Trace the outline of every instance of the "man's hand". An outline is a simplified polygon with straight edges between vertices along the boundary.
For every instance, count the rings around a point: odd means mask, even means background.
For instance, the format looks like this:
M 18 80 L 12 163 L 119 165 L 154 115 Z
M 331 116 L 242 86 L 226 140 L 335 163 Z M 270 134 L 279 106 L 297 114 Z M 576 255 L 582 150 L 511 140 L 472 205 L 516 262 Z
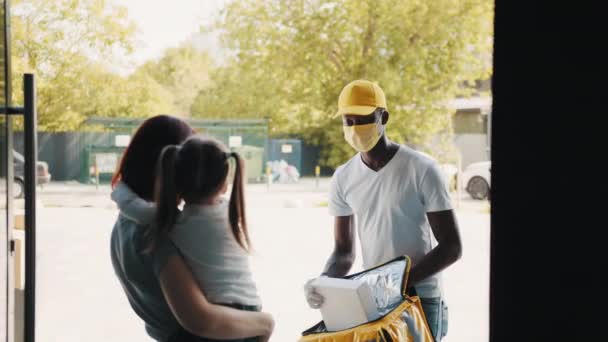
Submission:
M 321 277 L 343 277 L 349 272 L 355 260 L 354 241 L 354 216 L 343 216 L 335 217 L 334 233 L 335 239 L 335 245 L 334 250 L 327 262 Z M 311 308 L 318 309 L 323 305 L 324 300 L 323 296 L 316 291 L 314 285 L 314 281 L 319 278 L 314 278 L 305 283 L 304 289 L 306 300 Z
M 314 283 L 317 278 L 315 278 L 306 282 L 305 287 L 304 285 L 305 296 L 308 303 L 311 308 L 315 309 L 319 309 L 322 305 L 324 301 L 324 297 L 316 291 L 315 286 L 314 288 Z

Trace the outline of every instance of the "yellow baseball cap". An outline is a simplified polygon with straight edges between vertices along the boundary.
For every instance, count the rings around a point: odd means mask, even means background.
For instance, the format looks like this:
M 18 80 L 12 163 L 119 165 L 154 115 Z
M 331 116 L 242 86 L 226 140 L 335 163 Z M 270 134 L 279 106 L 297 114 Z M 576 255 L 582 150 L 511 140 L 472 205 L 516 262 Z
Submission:
M 386 103 L 385 95 L 382 89 L 376 84 L 366 80 L 355 80 L 344 87 L 339 96 L 337 116 L 348 114 L 357 115 L 370 115 L 377 107 L 387 108 Z

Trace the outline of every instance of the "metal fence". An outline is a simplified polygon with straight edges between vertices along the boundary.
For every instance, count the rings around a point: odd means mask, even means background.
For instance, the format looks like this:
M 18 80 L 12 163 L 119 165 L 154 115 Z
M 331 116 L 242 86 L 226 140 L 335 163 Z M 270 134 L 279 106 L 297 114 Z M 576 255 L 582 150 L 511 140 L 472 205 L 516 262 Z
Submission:
M 107 132 L 38 132 L 39 153 L 37 158 L 48 163 L 53 180 L 60 181 L 77 180 L 85 183 L 90 179 L 89 170 L 94 160 L 92 153 L 110 153 L 121 154 L 124 149 L 116 146 L 116 137 L 120 135 L 132 134 L 143 120 L 139 119 L 94 118 L 87 123 L 91 125 L 103 125 Z M 268 159 L 268 120 L 187 120 L 192 127 L 200 134 L 216 138 L 232 149 L 241 153 L 247 164 L 249 181 L 261 180 L 265 163 Z M 23 132 L 14 132 L 14 147 L 16 151 L 23 152 Z M 103 182 L 108 180 L 107 175 L 101 178 Z
M 60 132 L 58 133 L 38 132 L 38 159 L 48 163 L 50 172 L 53 180 L 61 181 L 74 180 L 81 180 L 83 154 L 88 146 L 113 146 L 115 137 L 118 133 L 100 132 Z M 14 149 L 21 153 L 23 152 L 23 132 L 15 132 L 14 137 Z

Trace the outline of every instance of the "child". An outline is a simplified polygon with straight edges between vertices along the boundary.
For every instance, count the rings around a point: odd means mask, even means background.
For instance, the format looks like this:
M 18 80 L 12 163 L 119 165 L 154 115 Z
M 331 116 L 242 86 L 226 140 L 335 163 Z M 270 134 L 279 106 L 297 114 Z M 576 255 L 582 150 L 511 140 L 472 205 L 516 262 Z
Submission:
M 251 246 L 245 215 L 243 173 L 243 163 L 238 154 L 229 152 L 222 144 L 214 140 L 191 137 L 182 146 L 168 146 L 162 151 L 158 164 L 158 172 L 156 196 L 156 205 L 146 202 L 135 197 L 123 197 L 122 202 L 117 202 L 123 213 L 142 224 L 147 224 L 154 217 L 154 222 L 150 229 L 150 239 L 149 250 L 153 250 L 156 241 L 167 235 L 183 256 L 210 302 L 247 310 L 260 311 L 261 303 L 249 266 L 249 253 Z M 229 201 L 223 196 L 227 192 L 230 159 L 235 161 L 234 178 Z M 183 211 L 178 207 L 183 200 Z

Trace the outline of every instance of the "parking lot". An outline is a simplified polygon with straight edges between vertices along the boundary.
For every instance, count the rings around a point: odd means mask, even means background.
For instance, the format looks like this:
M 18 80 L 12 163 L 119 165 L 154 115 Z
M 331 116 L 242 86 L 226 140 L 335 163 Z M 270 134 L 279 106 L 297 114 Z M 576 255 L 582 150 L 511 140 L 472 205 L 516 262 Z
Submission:
M 109 198 L 110 186 L 81 185 L 76 183 L 52 183 L 40 191 L 37 260 L 37 334 L 40 341 L 82 342 L 121 341 L 151 341 L 146 335 L 141 321 L 132 311 L 113 272 L 109 255 L 109 240 L 111 231 L 118 212 Z M 319 312 L 309 309 L 304 300 L 303 285 L 306 280 L 319 274 L 333 246 L 332 219 L 326 212 L 328 179 L 322 179 L 317 187 L 314 179 L 303 179 L 299 184 L 279 185 L 248 185 L 248 216 L 255 252 L 252 261 L 252 267 L 264 305 L 264 310 L 271 312 L 277 323 L 273 341 L 295 341 L 301 332 L 321 319 Z M 489 241 L 489 205 L 487 201 L 475 201 L 463 195 L 460 201 L 455 200 L 464 246 L 463 258 L 444 273 L 444 288 L 449 307 L 450 322 L 447 342 L 463 342 L 488 341 Z M 359 252 L 355 269 L 360 269 Z

